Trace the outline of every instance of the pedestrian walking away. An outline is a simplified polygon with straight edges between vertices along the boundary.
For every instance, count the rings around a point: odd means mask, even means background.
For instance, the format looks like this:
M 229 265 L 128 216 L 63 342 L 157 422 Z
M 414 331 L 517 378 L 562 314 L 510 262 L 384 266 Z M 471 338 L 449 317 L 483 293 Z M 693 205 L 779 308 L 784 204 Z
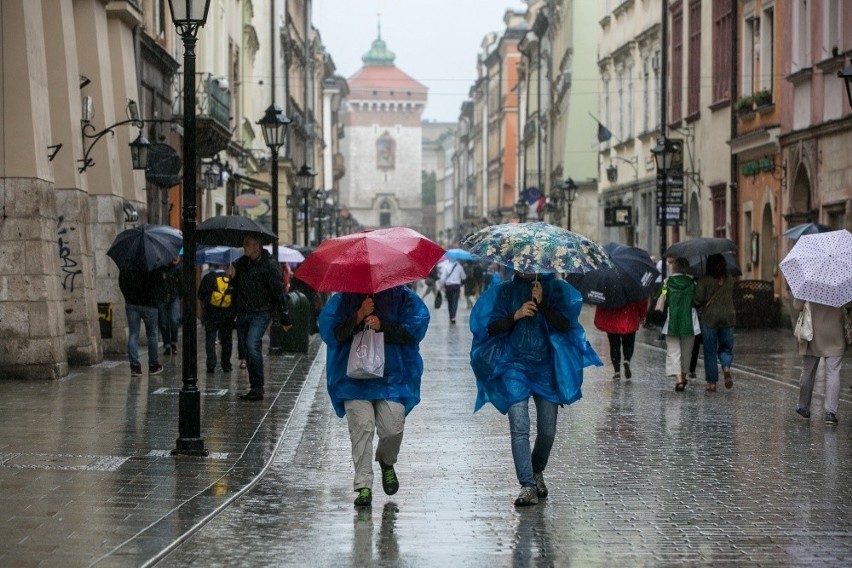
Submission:
M 264 374 L 262 350 L 262 338 L 269 326 L 283 326 L 286 332 L 291 326 L 284 289 L 282 285 L 282 276 L 278 262 L 263 248 L 260 238 L 253 235 L 245 236 L 243 244 L 244 254 L 234 264 L 235 272 L 232 280 L 233 296 L 232 303 L 236 303 L 237 327 L 244 343 L 250 386 L 250 390 L 240 396 L 241 400 L 258 401 L 263 399 L 264 387 Z
M 161 297 L 158 304 L 158 312 L 159 328 L 164 348 L 164 354 L 177 354 L 178 333 L 180 325 L 180 304 L 182 290 L 181 257 L 177 255 L 171 263 L 162 269 L 162 276 L 163 280 Z
M 632 379 L 632 371 L 630 363 L 634 350 L 636 332 L 639 328 L 648 311 L 648 297 L 618 308 L 606 308 L 602 306 L 596 306 L 594 322 L 596 328 L 606 333 L 610 348 L 610 356 L 614 371 L 613 380 L 621 379 L 621 361 L 623 353 L 624 379 Z
M 722 367 L 725 388 L 730 389 L 734 385 L 730 367 L 733 361 L 734 330 L 736 315 L 733 299 L 734 279 L 729 275 L 727 262 L 722 254 L 712 254 L 707 259 L 707 267 L 705 275 L 699 279 L 694 296 L 694 304 L 700 311 L 700 330 L 703 342 L 705 377 L 708 391 L 714 392 L 719 379 L 718 364 Z
M 437 282 L 440 276 L 437 266 L 434 266 L 429 275 L 424 280 L 425 290 L 422 295 L 421 298 L 425 299 L 430 293 L 437 295 Z
M 835 425 L 839 422 L 837 417 L 840 387 L 840 374 L 843 357 L 847 346 L 844 336 L 844 310 L 852 306 L 852 304 L 838 308 L 822 304 L 795 299 L 794 308 L 801 313 L 807 303 L 811 313 L 812 339 L 809 341 L 798 341 L 798 350 L 802 358 L 802 369 L 800 377 L 800 390 L 796 412 L 807 420 L 811 415 L 811 402 L 818 366 L 821 358 L 824 362 L 826 384 L 824 405 L 826 425 Z
M 580 400 L 584 366 L 603 364 L 586 339 L 584 330 L 578 321 L 582 306 L 582 296 L 574 287 L 550 274 L 516 274 L 513 279 L 490 287 L 478 300 L 471 313 L 470 328 L 473 333 L 471 364 L 476 378 L 478 391 L 474 412 L 490 402 L 500 413 L 508 415 L 515 472 L 522 489 L 514 503 L 519 507 L 537 504 L 539 499 L 547 497 L 549 492 L 543 476 L 555 440 L 558 407 Z M 530 397 L 536 406 L 536 435 L 534 444 L 530 452 Z
M 392 496 L 400 487 L 395 468 L 403 437 L 406 416 L 420 401 L 420 386 L 423 369 L 423 363 L 418 347 L 426 332 L 430 318 L 428 309 L 420 297 L 406 286 L 401 285 L 370 295 L 343 292 L 333 295 L 319 315 L 320 336 L 327 346 L 327 390 L 337 417 L 347 417 L 354 468 L 353 488 L 358 495 L 353 503 L 359 507 L 372 505 L 373 459 L 380 464 L 383 491 Z M 358 379 L 347 377 L 347 365 L 354 335 L 366 327 L 383 334 L 385 363 L 382 378 Z M 379 436 L 374 458 L 373 449 L 373 435 Z
M 205 333 L 206 371 L 210 373 L 215 372 L 217 359 L 216 352 L 216 342 L 218 338 L 221 351 L 221 367 L 224 372 L 230 372 L 232 368 L 231 359 L 233 347 L 233 332 L 235 328 L 236 307 L 233 301 L 233 291 L 231 285 L 231 280 L 234 274 L 234 267 L 230 264 L 226 266 L 216 265 L 200 280 L 198 295 L 201 305 L 201 318 Z
M 158 301 L 162 297 L 163 275 L 162 269 L 148 272 L 135 270 L 119 270 L 119 287 L 125 300 L 125 310 L 128 326 L 128 336 L 127 349 L 131 372 L 131 376 L 142 376 L 142 367 L 139 357 L 138 347 L 141 325 L 144 321 L 148 346 L 148 361 L 149 375 L 156 375 L 163 372 L 163 368 L 158 359 L 159 348 L 158 343 Z
M 665 279 L 661 293 L 665 298 L 665 309 L 666 317 L 662 330 L 666 344 L 666 375 L 675 379 L 675 391 L 683 391 L 688 383 L 687 374 L 688 364 L 695 337 L 701 331 L 697 313 L 693 305 L 695 293 L 695 280 L 689 273 L 690 268 L 689 261 L 683 257 L 677 257 L 672 266 L 672 274 Z
M 450 260 L 441 265 L 440 271 L 441 273 L 438 285 L 444 292 L 446 297 L 450 323 L 455 325 L 459 298 L 460 297 L 462 284 L 466 278 L 465 270 L 458 261 Z

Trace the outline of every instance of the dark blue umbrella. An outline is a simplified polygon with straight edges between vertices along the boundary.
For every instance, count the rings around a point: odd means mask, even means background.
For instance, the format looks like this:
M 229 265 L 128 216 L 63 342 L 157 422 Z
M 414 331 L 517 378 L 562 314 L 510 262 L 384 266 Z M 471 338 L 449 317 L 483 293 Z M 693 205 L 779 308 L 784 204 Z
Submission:
M 147 225 L 143 224 L 123 231 L 117 235 L 107 254 L 121 270 L 135 270 L 149 272 L 167 265 L 178 256 L 182 246 L 182 233 L 174 227 L 163 225 Z
M 220 246 L 216 246 L 212 247 L 207 246 L 199 248 L 196 253 L 196 265 L 210 264 L 229 265 L 245 254 L 243 248 Z
M 594 270 L 584 274 L 568 274 L 565 279 L 577 288 L 582 294 L 585 302 L 607 308 L 618 308 L 633 302 L 649 298 L 651 290 L 659 273 L 646 250 L 615 243 L 608 243 L 603 247 L 614 267 Z
M 826 225 L 815 223 L 805 223 L 793 227 L 784 232 L 784 236 L 790 239 L 797 240 L 802 236 L 808 234 L 814 234 L 828 232 L 836 230 Z

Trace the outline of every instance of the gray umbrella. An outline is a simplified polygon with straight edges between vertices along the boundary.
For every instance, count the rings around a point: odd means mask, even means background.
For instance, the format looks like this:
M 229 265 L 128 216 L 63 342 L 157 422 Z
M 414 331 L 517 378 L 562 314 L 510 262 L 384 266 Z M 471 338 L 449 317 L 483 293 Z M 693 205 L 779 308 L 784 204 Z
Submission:
M 836 230 L 831 227 L 826 225 L 815 223 L 805 223 L 793 227 L 784 232 L 783 235 L 789 239 L 796 240 L 806 234 L 816 234 Z
M 729 239 L 721 238 L 714 238 L 698 237 L 691 239 L 682 241 L 672 245 L 665 250 L 663 254 L 664 257 L 685 258 L 705 256 L 731 251 L 735 251 L 737 247 L 735 243 Z
M 182 234 L 178 229 L 165 225 L 149 225 L 143 224 L 123 231 L 117 235 L 107 254 L 121 270 L 136 270 L 149 272 L 168 264 L 178 256 L 183 242 Z
M 216 245 L 234 247 L 242 247 L 245 236 L 255 236 L 264 244 L 268 244 L 277 240 L 277 236 L 265 227 L 250 218 L 232 215 L 224 215 L 210 218 L 203 221 L 196 229 L 196 239 L 198 245 Z

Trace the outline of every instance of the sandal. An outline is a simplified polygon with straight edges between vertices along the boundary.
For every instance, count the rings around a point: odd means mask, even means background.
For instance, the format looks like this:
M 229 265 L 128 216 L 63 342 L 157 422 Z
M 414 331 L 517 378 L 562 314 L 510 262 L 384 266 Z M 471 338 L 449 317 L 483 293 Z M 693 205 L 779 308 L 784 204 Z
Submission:
M 707 384 L 707 386 L 706 390 L 709 392 L 716 392 L 716 383 L 712 382 L 711 382 Z
M 686 378 L 683 378 L 682 381 L 677 381 L 675 385 L 675 391 L 680 392 L 684 391 L 685 388 L 688 382 Z

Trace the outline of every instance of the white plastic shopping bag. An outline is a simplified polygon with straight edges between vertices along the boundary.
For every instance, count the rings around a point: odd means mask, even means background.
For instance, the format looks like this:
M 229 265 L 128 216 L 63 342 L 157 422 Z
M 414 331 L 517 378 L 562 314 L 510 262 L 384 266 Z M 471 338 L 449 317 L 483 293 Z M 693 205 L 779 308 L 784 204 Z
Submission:
M 347 376 L 354 379 L 370 379 L 383 377 L 385 360 L 384 353 L 384 342 L 383 333 L 370 329 L 356 333 L 353 339 L 349 354 L 347 368 Z

